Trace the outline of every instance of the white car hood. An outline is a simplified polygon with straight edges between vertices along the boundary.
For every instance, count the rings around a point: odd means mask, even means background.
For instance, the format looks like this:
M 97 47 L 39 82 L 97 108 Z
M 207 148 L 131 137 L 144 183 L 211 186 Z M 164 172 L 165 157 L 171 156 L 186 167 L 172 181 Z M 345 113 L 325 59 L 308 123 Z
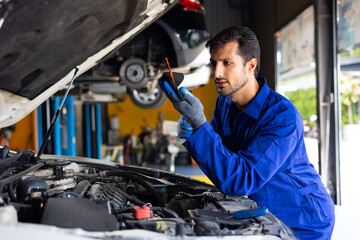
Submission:
M 79 69 L 77 77 L 98 63 L 97 62 L 119 47 L 157 19 L 178 2 L 178 0 L 110 0 L 95 1 L 87 0 L 76 1 L 72 0 L 53 0 L 49 1 L 43 0 L 9 0 L 0 2 L 0 121 L 0 129 L 18 122 L 56 92 L 62 89 L 71 81 L 76 67 Z

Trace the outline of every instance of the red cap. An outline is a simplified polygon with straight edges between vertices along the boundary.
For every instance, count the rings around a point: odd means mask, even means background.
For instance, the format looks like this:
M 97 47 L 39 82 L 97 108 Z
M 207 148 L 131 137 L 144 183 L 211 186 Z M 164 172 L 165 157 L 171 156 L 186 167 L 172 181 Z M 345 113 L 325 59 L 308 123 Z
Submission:
M 134 218 L 137 219 L 141 219 L 150 218 L 150 207 L 146 206 L 142 207 L 138 206 L 134 206 L 132 209 L 132 213 Z

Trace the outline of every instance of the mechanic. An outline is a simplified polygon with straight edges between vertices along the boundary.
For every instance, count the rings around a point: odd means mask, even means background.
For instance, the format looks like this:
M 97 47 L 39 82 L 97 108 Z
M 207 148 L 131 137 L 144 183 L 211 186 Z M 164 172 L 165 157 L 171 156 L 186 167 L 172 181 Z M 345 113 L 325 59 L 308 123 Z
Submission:
M 212 71 L 218 93 L 213 119 L 208 123 L 204 114 L 202 102 L 185 88 L 180 88 L 184 101 L 177 96 L 164 77 L 159 80 L 160 86 L 172 103 L 175 109 L 182 115 L 178 123 L 178 135 L 187 140 L 184 144 L 190 154 L 210 180 L 224 193 L 230 195 L 247 195 L 261 206 L 267 207 L 270 211 L 294 229 L 300 239 L 331 239 L 335 220 L 334 213 L 334 204 L 322 182 L 320 177 L 308 159 L 303 138 L 303 120 L 294 105 L 284 97 L 269 88 L 264 77 L 257 76 L 260 68 L 260 47 L 256 36 L 252 30 L 246 27 L 230 27 L 222 31 L 206 43 L 210 50 Z

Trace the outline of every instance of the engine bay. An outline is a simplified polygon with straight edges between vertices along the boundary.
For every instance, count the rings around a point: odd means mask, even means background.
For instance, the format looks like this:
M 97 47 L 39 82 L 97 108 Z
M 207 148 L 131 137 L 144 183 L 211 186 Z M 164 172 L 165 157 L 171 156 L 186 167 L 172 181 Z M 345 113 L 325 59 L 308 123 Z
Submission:
M 213 186 L 181 175 L 158 170 L 138 167 L 117 165 L 99 160 L 89 159 L 55 157 L 44 155 L 41 160 L 34 158 L 32 151 L 21 151 L 13 156 L 0 159 L 0 186 L 1 190 L 0 207 L 0 219 L 2 214 L 10 214 L 5 209 L 15 209 L 16 215 L 12 214 L 12 223 L 29 223 L 54 226 L 69 229 L 78 228 L 91 232 L 108 232 L 135 229 L 140 229 L 164 234 L 170 236 L 208 236 L 271 235 L 283 239 L 295 239 L 294 232 L 280 220 L 270 213 L 260 216 L 234 220 L 233 213 L 237 211 L 256 208 L 256 203 L 247 197 L 239 196 L 228 196 L 221 193 Z

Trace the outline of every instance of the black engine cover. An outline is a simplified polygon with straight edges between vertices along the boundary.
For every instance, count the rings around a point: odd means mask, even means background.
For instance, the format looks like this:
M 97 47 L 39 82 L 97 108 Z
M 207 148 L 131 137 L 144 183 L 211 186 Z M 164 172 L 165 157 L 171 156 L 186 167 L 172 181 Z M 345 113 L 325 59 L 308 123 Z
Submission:
M 114 216 L 110 214 L 103 208 L 99 206 L 95 203 L 88 199 L 70 198 L 52 198 L 47 201 L 41 221 L 43 224 L 52 225 L 63 228 L 80 228 L 89 231 L 112 231 L 117 230 L 117 222 Z

